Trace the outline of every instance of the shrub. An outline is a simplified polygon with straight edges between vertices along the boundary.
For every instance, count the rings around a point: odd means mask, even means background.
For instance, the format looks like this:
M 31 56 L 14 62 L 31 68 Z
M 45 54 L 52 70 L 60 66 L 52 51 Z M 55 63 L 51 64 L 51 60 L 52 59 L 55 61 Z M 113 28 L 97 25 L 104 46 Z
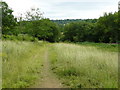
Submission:
M 18 36 L 12 35 L 4 35 L 2 36 L 2 40 L 13 40 L 16 41 L 14 40 L 25 41 L 38 41 L 38 39 L 29 35 L 25 34 L 19 34 Z

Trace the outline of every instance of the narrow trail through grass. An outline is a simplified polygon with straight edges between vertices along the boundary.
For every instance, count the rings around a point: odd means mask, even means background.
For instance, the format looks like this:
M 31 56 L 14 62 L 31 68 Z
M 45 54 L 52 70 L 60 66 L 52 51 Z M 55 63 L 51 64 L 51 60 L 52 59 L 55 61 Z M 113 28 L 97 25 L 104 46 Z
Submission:
M 2 76 L 3 74 L 2 81 L 2 87 L 5 88 L 117 88 L 118 78 L 118 52 L 108 51 L 103 49 L 99 49 L 95 47 L 91 46 L 76 45 L 76 44 L 57 43 L 39 42 L 21 42 L 15 41 L 17 42 L 9 41 L 4 41 L 2 47 L 3 45 L 2 58 Z
M 37 82 L 36 80 L 36 84 L 30 88 L 62 88 L 63 87 L 58 79 L 51 70 L 50 68 L 49 55 L 48 49 L 46 46 L 46 50 L 44 54 L 43 68 L 40 74 L 40 78 Z

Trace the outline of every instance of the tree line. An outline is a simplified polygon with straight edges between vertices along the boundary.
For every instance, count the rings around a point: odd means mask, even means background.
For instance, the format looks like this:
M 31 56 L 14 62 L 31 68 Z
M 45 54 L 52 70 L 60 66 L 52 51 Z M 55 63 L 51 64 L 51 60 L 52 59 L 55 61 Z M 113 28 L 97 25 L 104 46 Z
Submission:
M 76 19 L 69 20 L 71 19 L 59 20 L 51 20 L 47 18 L 44 18 L 43 15 L 38 8 L 36 9 L 31 9 L 29 12 L 28 10 L 24 16 L 24 17 L 15 18 L 14 14 L 13 16 L 13 11 L 8 5 L 6 2 L 0 2 L 0 4 L 2 7 L 0 9 L 2 13 L 2 38 L 5 39 L 16 39 L 27 40 L 31 39 L 31 41 L 38 40 L 45 40 L 51 42 L 67 41 L 70 42 L 82 42 L 86 41 L 91 42 L 96 42 L 111 43 L 115 43 L 119 42 L 119 38 L 118 35 L 120 31 L 120 23 L 119 16 L 120 18 L 119 11 L 114 13 L 106 13 L 102 16 L 97 19 Z
M 82 22 L 78 22 L 66 24 L 64 28 L 65 32 L 64 31 L 65 39 L 66 40 L 68 40 L 76 42 L 86 41 L 95 42 L 100 42 L 109 43 L 109 42 L 113 43 L 118 42 L 118 34 L 120 30 L 120 26 L 118 24 L 118 12 L 113 13 L 115 14 L 109 13 L 108 14 L 106 13 L 105 12 L 104 16 L 100 17 L 97 21 L 96 23 Z
M 97 19 L 62 19 L 64 20 L 60 19 L 62 20 L 50 20 L 60 25 L 62 25 L 73 22 L 83 22 L 84 21 L 93 23 L 97 22 Z

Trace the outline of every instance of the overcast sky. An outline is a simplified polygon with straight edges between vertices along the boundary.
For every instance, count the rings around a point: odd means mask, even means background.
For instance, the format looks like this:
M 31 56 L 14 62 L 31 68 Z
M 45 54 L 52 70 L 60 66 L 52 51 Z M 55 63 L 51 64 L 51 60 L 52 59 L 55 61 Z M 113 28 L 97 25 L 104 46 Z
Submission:
M 118 11 L 118 1 L 120 0 L 4 0 L 2 1 L 6 1 L 10 7 L 11 8 L 14 10 L 14 13 L 13 13 L 16 17 L 20 15 L 20 13 L 24 13 L 28 10 L 30 10 L 30 8 L 40 8 L 41 12 L 44 12 L 44 17 L 52 19 L 83 19 L 94 18 L 98 18 L 103 15 L 104 12 L 113 12 Z

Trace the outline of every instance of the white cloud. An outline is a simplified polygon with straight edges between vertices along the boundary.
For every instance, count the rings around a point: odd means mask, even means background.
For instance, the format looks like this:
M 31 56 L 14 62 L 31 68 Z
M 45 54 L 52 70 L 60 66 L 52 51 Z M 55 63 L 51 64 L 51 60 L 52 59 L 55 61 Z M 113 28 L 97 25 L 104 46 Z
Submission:
M 41 12 L 44 12 L 45 13 L 44 16 L 51 19 L 59 19 L 76 18 L 97 18 L 102 15 L 103 15 L 104 12 L 113 12 L 117 11 L 118 7 L 118 1 L 120 0 L 3 0 L 7 2 L 10 7 L 14 10 L 14 15 L 17 16 L 21 13 L 23 13 L 30 9 L 32 7 L 40 8 Z

